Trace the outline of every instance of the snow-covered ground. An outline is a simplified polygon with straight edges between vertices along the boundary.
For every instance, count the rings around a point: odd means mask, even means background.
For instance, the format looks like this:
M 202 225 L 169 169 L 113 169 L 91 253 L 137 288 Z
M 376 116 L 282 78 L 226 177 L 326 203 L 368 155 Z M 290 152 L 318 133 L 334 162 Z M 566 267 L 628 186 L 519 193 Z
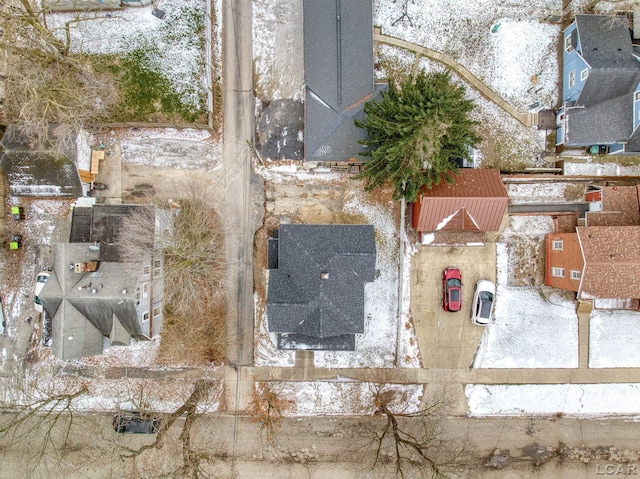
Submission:
M 382 33 L 400 38 L 451 56 L 516 108 L 524 109 L 538 100 L 542 107 L 551 107 L 556 103 L 558 71 L 556 50 L 561 25 L 540 22 L 549 14 L 560 7 L 558 0 L 535 0 L 527 3 L 526 7 L 518 2 L 498 2 L 491 0 L 468 1 L 464 0 L 417 0 L 396 2 L 380 1 L 375 2 L 374 24 L 382 26 Z M 410 21 L 396 21 L 402 17 L 404 4 Z M 500 27 L 492 34 L 492 27 L 497 23 Z
M 55 13 L 47 16 L 48 25 L 60 36 L 64 37 L 64 23 L 70 22 L 71 47 L 72 51 L 97 54 L 123 54 L 141 48 L 150 59 L 151 66 L 161 72 L 170 82 L 174 92 L 178 94 L 183 102 L 197 109 L 202 106 L 202 102 L 205 96 L 206 80 L 204 73 L 204 52 L 201 47 L 200 40 L 193 32 L 203 27 L 203 23 L 195 26 L 194 22 L 206 22 L 204 0 L 172 0 L 162 2 L 162 9 L 167 14 L 163 20 L 152 15 L 152 6 L 131 8 L 125 8 L 116 12 L 79 14 L 80 22 L 73 21 L 78 17 L 78 13 Z
M 210 132 L 205 130 L 185 129 L 178 130 L 173 128 L 162 129 L 158 128 L 143 128 L 134 130 L 128 130 L 120 135 L 119 141 L 122 161 L 126 163 L 147 165 L 162 168 L 173 168 L 182 169 L 201 168 L 210 169 L 222 166 L 222 147 L 221 143 L 213 139 Z
M 398 227 L 394 222 L 391 203 L 387 207 L 365 201 L 356 185 L 348 191 L 344 209 L 346 213 L 363 216 L 374 226 L 376 239 L 376 268 L 379 273 L 374 282 L 365 284 L 365 333 L 356 337 L 355 352 L 331 351 L 315 351 L 314 356 L 315 367 L 347 368 L 354 367 L 390 367 L 395 366 L 396 340 L 399 331 L 399 365 L 406 367 L 419 367 L 419 351 L 412 322 L 409 317 L 410 257 L 416 252 L 410 247 L 405 248 L 401 327 L 398 329 Z M 276 347 L 277 341 L 275 333 L 269 334 L 266 328 L 266 312 L 256 296 L 256 319 L 258 343 L 256 347 L 256 364 L 263 366 L 292 366 L 295 361 L 294 351 L 278 351 Z M 299 165 L 291 163 L 275 165 L 268 168 L 258 168 L 258 172 L 265 178 L 273 182 L 302 181 L 327 182 L 336 181 L 339 175 L 330 173 L 318 175 L 299 170 Z
M 297 416 L 320 415 L 350 415 L 371 414 L 375 411 L 374 400 L 377 384 L 339 379 L 335 381 L 296 382 L 270 382 L 269 387 L 281 397 L 291 400 L 291 406 L 286 415 Z M 422 385 L 389 385 L 384 387 L 383 391 L 395 392 L 393 401 L 389 404 L 392 411 L 413 412 L 419 408 L 424 389 Z
M 578 322 L 574 302 L 559 294 L 557 290 L 546 288 L 514 287 L 507 285 L 508 269 L 514 267 L 513 262 L 520 259 L 509 255 L 507 243 L 496 244 L 497 280 L 496 302 L 493 322 L 486 327 L 474 361 L 475 368 L 571 368 L 579 366 Z M 525 225 L 527 219 L 537 217 L 518 217 Z M 540 223 L 529 221 L 529 225 L 540 227 Z
M 468 400 L 469 412 L 470 416 L 492 416 L 551 415 L 562 414 L 588 416 L 637 415 L 640 411 L 640 384 L 620 383 L 622 384 L 568 384 L 546 385 L 535 384 L 531 385 L 467 385 L 464 390 Z
M 485 331 L 474 362 L 475 368 L 575 368 L 579 365 L 578 330 L 578 322 L 574 303 L 554 293 L 553 289 L 513 288 L 499 286 L 496 294 L 497 300 L 494 323 L 488 325 Z
M 510 204 L 530 204 L 553 203 L 565 203 L 570 200 L 577 201 L 581 199 L 584 194 L 585 188 L 573 183 L 542 183 L 536 182 L 534 183 L 510 183 L 506 185 L 507 192 Z
M 614 162 L 601 163 L 599 162 L 572 162 L 568 157 L 564 163 L 564 174 L 567 175 L 600 176 L 640 176 L 640 164 L 635 164 L 627 165 Z
M 631 311 L 613 311 L 593 310 L 590 317 L 589 350 L 589 368 L 635 368 L 640 367 L 640 313 Z

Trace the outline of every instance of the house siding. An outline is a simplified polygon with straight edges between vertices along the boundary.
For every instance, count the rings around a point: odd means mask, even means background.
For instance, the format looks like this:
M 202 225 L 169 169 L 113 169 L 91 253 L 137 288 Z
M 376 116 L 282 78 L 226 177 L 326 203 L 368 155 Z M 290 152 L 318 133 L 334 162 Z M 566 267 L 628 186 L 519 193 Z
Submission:
M 582 79 L 581 71 L 591 69 L 585 61 L 581 54 L 581 49 L 579 33 L 577 29 L 577 23 L 575 22 L 565 30 L 563 37 L 563 91 L 563 102 L 577 101 L 586 81 Z M 565 47 L 565 39 L 571 36 L 574 31 L 578 32 L 577 39 L 577 43 L 572 51 L 568 52 Z M 570 88 L 569 84 L 569 78 L 572 71 L 575 75 L 575 82 Z
M 633 118 L 633 125 L 634 131 L 640 124 L 640 100 L 636 100 L 636 94 L 640 93 L 640 84 L 638 84 L 635 89 L 633 95 L 633 105 L 634 103 L 633 113 L 634 117 Z
M 578 237 L 576 233 L 552 233 L 546 235 L 546 252 L 545 285 L 553 287 L 577 292 L 580 285 L 580 280 L 571 279 L 571 271 L 578 271 L 583 275 L 584 263 Z M 554 268 L 564 268 L 565 273 L 564 277 L 551 276 L 551 270 Z M 563 250 L 553 250 L 552 245 L 553 241 L 563 241 Z

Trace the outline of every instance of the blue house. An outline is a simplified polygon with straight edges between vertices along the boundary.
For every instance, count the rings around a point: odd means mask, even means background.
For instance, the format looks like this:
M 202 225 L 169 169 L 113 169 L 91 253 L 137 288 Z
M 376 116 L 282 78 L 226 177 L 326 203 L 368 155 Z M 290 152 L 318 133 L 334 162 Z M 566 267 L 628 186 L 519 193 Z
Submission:
M 557 115 L 557 144 L 570 148 L 585 147 L 592 153 L 602 153 L 619 154 L 640 152 L 640 73 L 639 51 L 632 43 L 631 33 L 626 17 L 615 17 L 603 15 L 576 15 L 575 21 L 564 30 L 563 45 L 562 106 Z

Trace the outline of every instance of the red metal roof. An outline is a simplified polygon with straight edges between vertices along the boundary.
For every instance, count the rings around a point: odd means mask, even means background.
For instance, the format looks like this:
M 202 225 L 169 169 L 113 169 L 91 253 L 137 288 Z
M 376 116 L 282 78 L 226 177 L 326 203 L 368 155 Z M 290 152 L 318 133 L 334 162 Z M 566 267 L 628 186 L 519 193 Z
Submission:
M 459 174 L 454 176 L 454 182 L 450 184 L 443 180 L 440 184 L 431 189 L 425 189 L 418 194 L 418 199 L 413 206 L 413 227 L 420 232 L 430 232 L 445 229 L 492 231 L 497 231 L 503 218 L 508 202 L 508 196 L 500 175 L 499 170 L 481 169 L 461 169 Z

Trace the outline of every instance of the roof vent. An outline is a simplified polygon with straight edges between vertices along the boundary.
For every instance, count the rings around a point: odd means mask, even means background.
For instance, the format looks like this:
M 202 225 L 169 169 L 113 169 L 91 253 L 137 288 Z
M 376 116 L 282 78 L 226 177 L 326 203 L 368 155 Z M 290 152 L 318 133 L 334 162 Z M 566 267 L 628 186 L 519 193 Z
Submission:
M 321 280 L 327 280 L 329 277 L 329 273 L 327 272 L 322 272 L 321 275 Z

